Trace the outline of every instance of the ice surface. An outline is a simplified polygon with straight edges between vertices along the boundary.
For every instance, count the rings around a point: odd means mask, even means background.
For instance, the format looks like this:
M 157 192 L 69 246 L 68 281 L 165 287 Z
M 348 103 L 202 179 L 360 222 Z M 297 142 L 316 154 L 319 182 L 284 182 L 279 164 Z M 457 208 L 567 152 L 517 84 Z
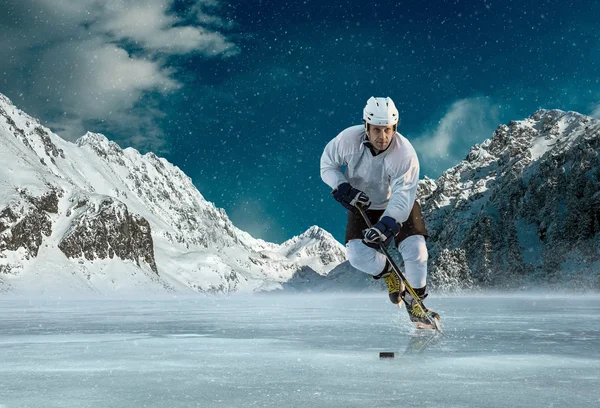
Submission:
M 202 298 L 179 297 L 146 300 L 0 299 L 0 407 L 264 407 L 600 407 L 600 297 L 575 295 L 558 297 L 537 295 L 515 296 L 433 297 L 426 304 L 442 315 L 446 335 L 434 337 L 412 329 L 404 312 L 388 303 L 386 294 L 365 295 L 273 295 Z M 395 359 L 379 360 L 379 351 L 395 351 Z

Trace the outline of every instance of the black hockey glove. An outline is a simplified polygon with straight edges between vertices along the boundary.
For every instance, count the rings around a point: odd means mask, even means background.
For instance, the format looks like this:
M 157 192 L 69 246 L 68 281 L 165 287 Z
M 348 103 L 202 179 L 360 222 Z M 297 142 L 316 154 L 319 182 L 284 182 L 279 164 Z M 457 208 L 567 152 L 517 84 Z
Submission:
M 386 247 L 389 246 L 394 237 L 400 230 L 400 226 L 392 217 L 384 216 L 373 227 L 363 231 L 364 236 L 363 243 L 372 248 L 379 249 L 379 243 L 383 243 Z
M 356 212 L 357 208 L 356 209 L 357 204 L 361 205 L 364 210 L 368 209 L 371 203 L 369 197 L 363 192 L 357 189 L 351 187 L 350 183 L 342 183 L 336 188 L 338 189 L 333 190 L 332 194 L 336 200 L 342 204 L 346 208 L 351 211 Z

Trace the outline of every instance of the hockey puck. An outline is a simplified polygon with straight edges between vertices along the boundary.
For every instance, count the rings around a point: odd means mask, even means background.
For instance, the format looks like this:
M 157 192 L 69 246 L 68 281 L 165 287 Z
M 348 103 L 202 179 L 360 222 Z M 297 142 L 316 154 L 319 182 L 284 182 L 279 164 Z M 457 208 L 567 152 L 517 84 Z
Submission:
M 380 359 L 387 359 L 394 358 L 394 352 L 380 352 L 379 355 Z

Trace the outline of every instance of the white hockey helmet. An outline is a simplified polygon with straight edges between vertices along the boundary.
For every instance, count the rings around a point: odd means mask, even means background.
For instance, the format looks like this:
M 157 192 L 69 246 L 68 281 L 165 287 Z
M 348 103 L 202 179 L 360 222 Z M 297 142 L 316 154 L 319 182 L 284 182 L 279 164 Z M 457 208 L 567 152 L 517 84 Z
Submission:
M 370 124 L 379 126 L 398 125 L 399 117 L 398 111 L 392 99 L 388 97 L 370 97 L 363 111 L 363 118 L 365 125 Z

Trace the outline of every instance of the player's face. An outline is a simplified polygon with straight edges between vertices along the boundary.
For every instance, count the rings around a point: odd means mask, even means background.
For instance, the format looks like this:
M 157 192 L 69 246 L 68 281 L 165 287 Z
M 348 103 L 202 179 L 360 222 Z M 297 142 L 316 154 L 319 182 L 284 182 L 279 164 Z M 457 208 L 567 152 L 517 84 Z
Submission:
M 381 126 L 369 125 L 368 138 L 371 143 L 376 149 L 381 150 L 385 150 L 389 145 L 395 132 L 393 125 Z

